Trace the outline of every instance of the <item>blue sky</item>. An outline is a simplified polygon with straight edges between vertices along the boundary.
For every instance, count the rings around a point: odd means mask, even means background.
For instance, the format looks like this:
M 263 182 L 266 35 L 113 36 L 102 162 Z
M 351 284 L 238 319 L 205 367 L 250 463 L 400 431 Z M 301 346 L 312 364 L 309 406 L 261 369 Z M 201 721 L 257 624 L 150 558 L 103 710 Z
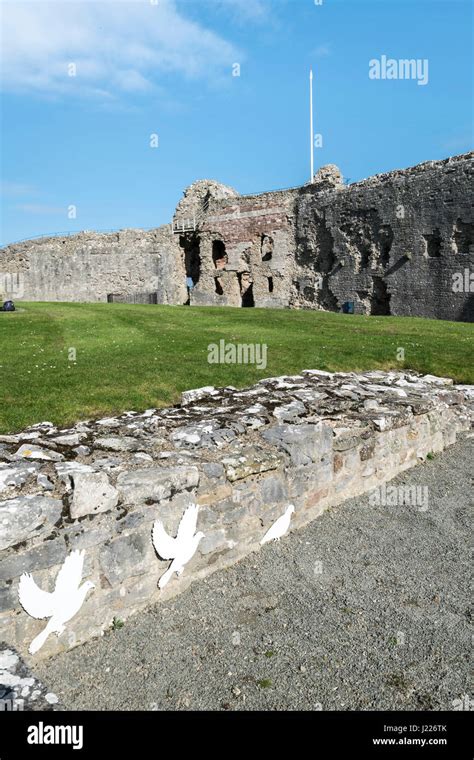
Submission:
M 3 22 L 2 57 L 2 243 L 56 231 L 156 226 L 169 222 L 183 189 L 198 178 L 214 178 L 246 193 L 304 184 L 309 176 L 308 70 L 311 64 L 315 72 L 315 132 L 322 134 L 323 147 L 315 150 L 316 166 L 335 162 L 351 182 L 377 173 L 471 150 L 472 134 L 472 5 L 462 0 L 323 0 L 319 6 L 315 0 L 80 0 L 29 0 L 0 0 Z M 429 83 L 420 86 L 415 79 L 369 79 L 369 61 L 380 57 L 428 60 Z M 158 135 L 158 148 L 149 147 L 152 134 Z M 233 76 L 236 63 L 240 65 L 240 76 Z

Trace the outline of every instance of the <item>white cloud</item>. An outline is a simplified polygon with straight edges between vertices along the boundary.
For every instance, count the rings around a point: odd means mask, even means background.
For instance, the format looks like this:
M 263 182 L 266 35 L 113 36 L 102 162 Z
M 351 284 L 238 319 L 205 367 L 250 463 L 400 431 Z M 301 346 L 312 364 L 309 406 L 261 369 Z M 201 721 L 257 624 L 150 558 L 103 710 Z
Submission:
M 11 198 L 29 196 L 38 194 L 35 187 L 29 184 L 4 180 L 1 183 L 0 189 L 2 196 Z
M 34 91 L 49 94 L 118 95 L 123 92 L 145 92 L 155 87 L 163 73 L 176 72 L 189 79 L 212 79 L 218 77 L 240 55 L 232 44 L 200 24 L 185 17 L 174 0 L 160 0 L 156 6 L 148 0 L 128 0 L 121 2 L 102 0 L 62 0 L 58 2 L 51 0 L 0 0 L 3 19 L 2 42 L 2 86 L 7 91 Z M 75 64 L 77 76 L 70 76 L 71 64 Z
M 18 204 L 14 207 L 19 210 L 29 214 L 50 215 L 61 213 L 66 214 L 66 208 L 62 207 L 52 206 L 44 204 Z

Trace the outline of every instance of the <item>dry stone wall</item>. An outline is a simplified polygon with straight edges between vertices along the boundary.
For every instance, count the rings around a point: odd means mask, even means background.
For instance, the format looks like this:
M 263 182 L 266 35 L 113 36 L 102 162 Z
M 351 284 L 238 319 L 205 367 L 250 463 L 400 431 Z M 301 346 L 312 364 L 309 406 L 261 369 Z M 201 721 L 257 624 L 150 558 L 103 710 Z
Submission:
M 61 636 L 51 635 L 35 657 L 46 657 L 102 634 L 116 618 L 122 620 L 146 607 L 183 591 L 188 585 L 260 548 L 261 537 L 289 503 L 295 506 L 291 529 L 298 528 L 348 497 L 373 491 L 394 476 L 455 442 L 458 433 L 469 429 L 472 419 L 474 386 L 456 386 L 448 379 L 397 372 L 336 373 L 308 370 L 296 376 L 266 379 L 245 390 L 207 388 L 184 392 L 181 405 L 167 409 L 125 413 L 117 417 L 83 422 L 63 431 L 44 421 L 18 434 L 0 436 L 0 638 L 28 659 L 27 648 L 46 623 L 29 617 L 18 602 L 18 586 L 21 573 L 31 573 L 38 586 L 50 591 L 65 557 L 74 549 L 85 550 L 85 578 L 96 586 Z M 206 535 L 181 577 L 175 576 L 161 592 L 156 583 L 169 564 L 157 558 L 151 539 L 152 523 L 159 518 L 172 536 L 188 504 L 199 504 L 198 529 Z

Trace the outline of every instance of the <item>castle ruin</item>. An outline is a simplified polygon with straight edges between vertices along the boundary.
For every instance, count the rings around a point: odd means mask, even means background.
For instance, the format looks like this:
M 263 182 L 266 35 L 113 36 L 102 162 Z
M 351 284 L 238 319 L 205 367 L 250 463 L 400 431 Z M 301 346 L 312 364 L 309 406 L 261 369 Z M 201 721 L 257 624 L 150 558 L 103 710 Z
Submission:
M 199 180 L 186 189 L 171 223 L 149 231 L 127 230 L 112 233 L 82 232 L 74 235 L 40 238 L 10 245 L 0 250 L 0 271 L 11 275 L 11 282 L 21 282 L 21 299 L 35 301 L 114 301 L 148 303 L 318 309 L 380 315 L 419 316 L 453 320 L 474 321 L 474 220 L 472 208 L 473 152 L 375 176 L 346 186 L 337 166 L 322 167 L 311 183 L 292 189 L 242 196 L 231 188 L 210 180 Z M 16 294 L 4 292 L 4 298 Z

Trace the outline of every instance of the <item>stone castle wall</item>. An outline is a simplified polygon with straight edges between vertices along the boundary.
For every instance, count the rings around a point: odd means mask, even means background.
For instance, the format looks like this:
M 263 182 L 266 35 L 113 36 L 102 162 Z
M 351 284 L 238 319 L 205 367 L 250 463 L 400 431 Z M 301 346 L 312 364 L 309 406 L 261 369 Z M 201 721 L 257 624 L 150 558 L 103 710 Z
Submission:
M 471 290 L 453 291 L 453 275 L 468 270 L 474 274 L 474 221 L 473 204 L 474 168 L 471 154 L 440 162 L 429 162 L 405 171 L 389 172 L 338 190 L 317 193 L 309 186 L 303 189 L 298 199 L 296 228 L 298 273 L 296 279 L 302 303 L 308 307 L 319 303 L 327 308 L 341 307 L 345 301 L 354 301 L 356 313 L 390 314 L 468 321 L 474 321 L 474 276 Z M 314 298 L 311 281 L 315 276 L 322 278 L 323 289 L 316 288 Z
M 74 549 L 86 550 L 84 578 L 95 584 L 82 607 L 59 638 L 52 634 L 35 657 L 45 657 L 75 646 L 108 629 L 116 618 L 122 620 L 157 601 L 165 601 L 188 587 L 191 582 L 232 564 L 258 548 L 265 532 L 291 502 L 295 507 L 291 529 L 299 528 L 346 498 L 379 490 L 386 481 L 454 443 L 458 434 L 471 426 L 474 386 L 454 386 L 451 380 L 400 372 L 336 373 L 308 370 L 296 376 L 267 379 L 246 390 L 208 388 L 184 393 L 181 407 L 126 413 L 118 417 L 80 423 L 68 430 L 58 430 L 45 421 L 17 434 L 0 436 L 0 638 L 28 659 L 27 647 L 46 624 L 27 615 L 18 602 L 18 586 L 21 573 L 30 573 L 41 588 L 51 591 L 64 558 Z M 200 505 L 197 528 L 205 534 L 196 553 L 179 578 L 175 576 L 161 592 L 156 585 L 169 563 L 158 559 L 150 539 L 153 522 L 159 518 L 172 536 L 189 502 Z M 429 514 L 429 494 L 427 503 L 412 506 Z
M 168 225 L 151 231 L 129 230 L 106 234 L 86 232 L 71 236 L 44 238 L 15 244 L 0 250 L 0 272 L 20 274 L 21 278 L 11 277 L 12 285 L 21 287 L 21 292 L 11 294 L 15 299 L 47 301 L 82 301 L 86 302 L 107 301 L 108 295 L 156 294 L 158 303 L 175 303 L 176 291 L 175 277 L 169 262 L 173 255 L 179 257 L 179 249 Z
M 148 232 L 129 230 L 111 234 L 85 233 L 69 237 L 26 241 L 0 250 L 0 273 L 21 274 L 22 293 L 10 295 L 30 300 L 103 301 L 112 295 L 118 300 L 152 300 L 159 303 L 347 310 L 350 303 L 356 313 L 426 317 L 470 321 L 474 320 L 474 277 L 473 153 L 380 175 L 346 186 L 337 167 L 323 167 L 315 177 L 315 182 L 299 188 L 240 197 L 233 189 L 210 180 L 197 181 L 187 189 L 176 210 L 173 223 Z M 182 232 L 173 231 L 173 225 L 182 226 Z

